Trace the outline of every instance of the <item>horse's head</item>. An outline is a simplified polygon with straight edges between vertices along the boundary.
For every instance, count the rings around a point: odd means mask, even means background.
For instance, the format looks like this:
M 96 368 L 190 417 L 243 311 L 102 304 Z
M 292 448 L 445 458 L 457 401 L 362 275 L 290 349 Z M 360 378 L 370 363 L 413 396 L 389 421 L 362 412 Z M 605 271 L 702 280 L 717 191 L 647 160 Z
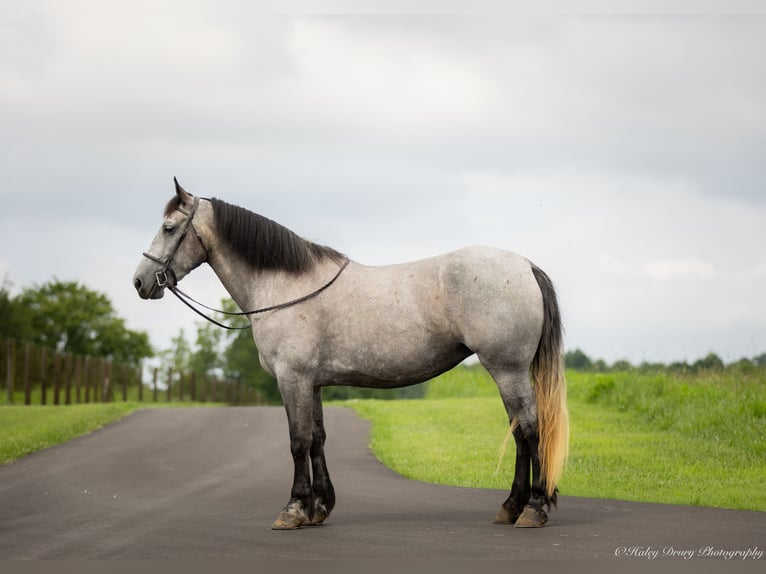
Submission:
M 176 195 L 167 203 L 161 227 L 137 268 L 133 279 L 134 285 L 140 297 L 144 299 L 159 299 L 163 297 L 165 287 L 174 287 L 181 279 L 207 259 L 206 250 L 194 226 L 193 222 L 200 200 L 185 191 L 175 179 Z

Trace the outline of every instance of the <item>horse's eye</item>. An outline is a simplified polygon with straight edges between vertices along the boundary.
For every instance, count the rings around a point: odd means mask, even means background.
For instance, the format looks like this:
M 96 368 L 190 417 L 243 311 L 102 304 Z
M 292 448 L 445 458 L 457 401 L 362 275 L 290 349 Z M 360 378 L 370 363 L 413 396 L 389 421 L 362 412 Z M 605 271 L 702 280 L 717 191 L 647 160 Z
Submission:
M 163 227 L 163 233 L 167 235 L 168 235 L 172 234 L 175 230 L 175 225 L 169 224 L 165 224 Z

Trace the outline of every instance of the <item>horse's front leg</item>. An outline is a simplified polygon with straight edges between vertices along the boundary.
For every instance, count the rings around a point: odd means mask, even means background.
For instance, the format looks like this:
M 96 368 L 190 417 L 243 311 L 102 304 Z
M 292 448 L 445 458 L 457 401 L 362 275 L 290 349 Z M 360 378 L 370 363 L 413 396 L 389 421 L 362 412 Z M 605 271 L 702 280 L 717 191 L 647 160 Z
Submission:
M 311 519 L 311 524 L 321 524 L 329 515 L 335 504 L 335 496 L 334 489 L 329 476 L 324 451 L 326 436 L 323 421 L 323 414 L 321 394 L 321 387 L 315 387 L 313 391 L 313 413 L 312 444 L 310 454 L 312 467 L 313 479 L 314 510 Z
M 313 392 L 311 382 L 297 378 L 286 379 L 282 378 L 277 380 L 287 414 L 290 438 L 290 447 L 294 465 L 294 476 L 290 500 L 272 525 L 272 529 L 279 530 L 295 529 L 310 523 L 313 512 L 314 501 L 312 488 L 309 457 L 313 438 Z

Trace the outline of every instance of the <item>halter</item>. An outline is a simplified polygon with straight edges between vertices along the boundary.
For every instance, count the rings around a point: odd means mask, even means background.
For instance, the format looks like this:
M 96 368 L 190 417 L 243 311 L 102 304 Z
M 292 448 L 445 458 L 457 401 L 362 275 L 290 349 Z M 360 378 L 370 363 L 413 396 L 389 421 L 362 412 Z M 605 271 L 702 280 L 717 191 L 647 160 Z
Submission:
M 283 303 L 248 311 L 230 312 L 213 308 L 201 303 L 182 291 L 177 286 L 177 279 L 175 273 L 170 267 L 175 255 L 187 233 L 189 228 L 193 230 L 204 250 L 204 245 L 192 224 L 192 220 L 197 210 L 200 198 L 195 196 L 191 210 L 187 212 L 179 207 L 176 209 L 186 216 L 186 220 L 183 222 L 181 230 L 168 254 L 165 258 L 159 258 L 144 251 L 143 256 L 162 265 L 162 269 L 155 273 L 156 283 L 151 289 L 167 287 L 179 300 L 196 313 L 210 322 L 220 327 L 231 330 L 243 330 L 251 328 L 250 324 L 243 327 L 236 327 L 224 324 L 215 320 L 193 306 L 192 302 L 208 310 L 218 313 L 231 316 L 248 316 L 281 309 L 301 303 L 318 295 L 333 284 L 350 263 L 350 259 L 346 259 L 337 272 L 329 281 L 311 293 Z M 168 271 L 172 276 L 172 283 L 168 277 Z

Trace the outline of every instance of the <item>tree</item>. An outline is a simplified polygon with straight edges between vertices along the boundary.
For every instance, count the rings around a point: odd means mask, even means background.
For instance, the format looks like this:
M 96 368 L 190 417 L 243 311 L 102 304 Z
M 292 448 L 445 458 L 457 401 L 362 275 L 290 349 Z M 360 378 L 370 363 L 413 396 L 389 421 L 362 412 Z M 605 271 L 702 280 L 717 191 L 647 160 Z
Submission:
M 592 367 L 592 361 L 580 348 L 567 352 L 565 356 L 565 367 L 575 370 L 586 371 L 590 370 Z
M 216 326 L 210 323 L 198 323 L 197 328 L 196 349 L 192 354 L 190 358 L 190 367 L 197 375 L 204 376 L 210 376 L 216 372 L 223 370 L 224 362 L 222 355 L 221 345 L 222 339 L 222 331 Z
M 166 373 L 171 370 L 175 378 L 179 375 L 177 374 L 187 371 L 190 366 L 192 353 L 190 345 L 186 339 L 184 330 L 182 327 L 176 336 L 171 339 L 171 346 L 167 349 L 163 350 L 158 353 L 160 360 L 160 371 Z
M 10 291 L 10 284 L 6 279 L 0 287 L 0 337 L 11 338 L 23 341 L 31 340 L 32 336 L 31 325 L 32 316 L 28 309 L 21 305 L 18 299 L 11 296 Z
M 716 354 L 711 352 L 707 354 L 704 358 L 698 360 L 692 365 L 692 369 L 696 371 L 703 370 L 720 370 L 724 369 L 724 364 L 722 360 Z
M 626 359 L 616 361 L 611 367 L 611 370 L 619 372 L 624 371 L 629 371 L 633 369 L 632 364 Z
M 22 310 L 26 326 L 18 333 L 11 336 L 56 349 L 61 352 L 112 358 L 117 361 L 136 362 L 153 354 L 147 333 L 127 329 L 124 319 L 118 317 L 112 304 L 106 295 L 94 291 L 76 282 L 63 282 L 55 278 L 44 285 L 25 289 L 15 302 Z

